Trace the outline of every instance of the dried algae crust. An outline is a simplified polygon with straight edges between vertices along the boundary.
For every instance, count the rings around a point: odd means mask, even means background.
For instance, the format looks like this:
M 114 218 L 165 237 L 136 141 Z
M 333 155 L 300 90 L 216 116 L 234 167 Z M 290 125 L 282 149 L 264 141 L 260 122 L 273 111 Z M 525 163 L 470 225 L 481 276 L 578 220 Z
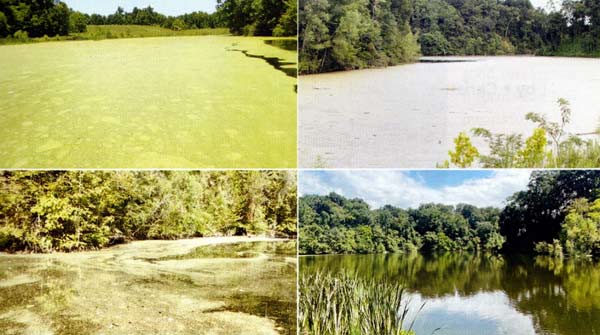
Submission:
M 281 254 L 272 246 L 287 245 L 295 251 L 295 243 L 265 238 L 225 237 L 169 241 L 141 241 L 93 252 L 61 253 L 46 255 L 0 255 L 0 330 L 7 334 L 256 334 L 295 334 L 295 323 L 291 324 L 291 315 L 295 313 L 295 284 L 296 260 Z M 193 252 L 199 247 L 215 248 L 223 244 L 223 250 L 248 245 L 253 255 L 234 258 L 230 256 L 197 258 Z M 290 316 L 284 318 L 275 311 L 287 308 Z M 266 310 L 258 314 L 254 305 Z

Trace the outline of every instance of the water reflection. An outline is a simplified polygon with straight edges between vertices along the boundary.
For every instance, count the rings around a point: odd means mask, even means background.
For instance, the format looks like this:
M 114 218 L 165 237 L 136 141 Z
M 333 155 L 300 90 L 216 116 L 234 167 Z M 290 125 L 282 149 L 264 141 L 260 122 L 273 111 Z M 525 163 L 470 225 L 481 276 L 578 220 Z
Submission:
M 411 302 L 416 306 L 425 301 L 426 306 L 418 315 L 415 326 L 418 334 L 430 334 L 437 329 L 436 334 L 450 335 L 459 334 L 544 334 L 571 335 L 600 334 L 600 264 L 591 262 L 560 261 L 555 259 L 518 255 L 499 256 L 467 254 L 449 254 L 430 256 L 412 254 L 408 255 L 380 255 L 305 257 L 301 258 L 301 272 L 309 272 L 324 269 L 331 271 L 347 271 L 363 276 L 402 282 L 411 290 Z
M 243 53 L 247 57 L 252 58 L 256 58 L 261 59 L 265 61 L 275 69 L 284 73 L 290 77 L 297 78 L 297 70 L 295 62 L 289 62 L 282 59 L 278 57 L 270 57 L 262 55 L 252 54 L 247 50 L 235 49 L 228 49 L 228 51 L 235 51 Z
M 277 47 L 284 50 L 291 51 L 297 51 L 297 40 L 293 39 L 269 39 L 264 41 L 265 44 Z

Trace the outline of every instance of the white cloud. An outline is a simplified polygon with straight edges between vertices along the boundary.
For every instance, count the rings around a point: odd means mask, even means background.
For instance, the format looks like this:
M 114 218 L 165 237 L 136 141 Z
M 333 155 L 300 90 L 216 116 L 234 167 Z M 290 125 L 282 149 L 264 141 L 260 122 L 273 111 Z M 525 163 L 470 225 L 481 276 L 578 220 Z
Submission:
M 508 196 L 526 187 L 531 171 L 527 170 L 501 170 L 493 171 L 491 176 L 484 178 L 468 179 L 458 186 L 446 186 L 435 188 L 427 186 L 425 182 L 411 177 L 405 171 L 387 170 L 357 171 L 347 170 L 321 172 L 311 171 L 302 171 L 299 177 L 300 195 L 315 194 L 324 195 L 331 192 L 335 192 L 350 198 L 361 198 L 375 208 L 388 204 L 403 208 L 415 208 L 424 203 L 440 203 L 452 205 L 460 203 L 467 203 L 478 206 L 502 206 Z M 463 171 L 457 171 L 449 173 L 460 173 Z

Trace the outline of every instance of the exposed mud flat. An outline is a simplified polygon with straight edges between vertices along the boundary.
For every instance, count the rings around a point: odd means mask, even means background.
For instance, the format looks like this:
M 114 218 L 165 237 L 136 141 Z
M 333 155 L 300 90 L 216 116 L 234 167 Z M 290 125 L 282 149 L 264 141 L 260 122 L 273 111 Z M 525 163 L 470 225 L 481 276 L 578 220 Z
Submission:
M 0 329 L 3 334 L 260 334 L 296 334 L 296 242 L 264 238 L 224 237 L 169 241 L 140 241 L 99 251 L 71 253 L 16 255 L 0 254 Z

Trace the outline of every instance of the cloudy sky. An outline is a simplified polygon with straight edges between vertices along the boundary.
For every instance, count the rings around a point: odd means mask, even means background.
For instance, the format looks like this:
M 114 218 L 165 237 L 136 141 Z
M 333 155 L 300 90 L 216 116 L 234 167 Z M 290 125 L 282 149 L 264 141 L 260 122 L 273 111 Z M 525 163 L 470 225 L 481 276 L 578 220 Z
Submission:
M 374 208 L 389 204 L 403 208 L 415 208 L 424 203 L 440 203 L 452 205 L 460 203 L 467 203 L 479 206 L 502 206 L 508 196 L 517 191 L 525 189 L 531 172 L 527 170 L 476 170 L 441 170 L 423 171 L 373 170 L 369 171 L 359 170 L 340 170 L 336 171 L 299 171 L 299 191 L 301 195 L 312 194 L 324 195 L 334 192 L 350 198 L 362 198 Z
M 151 5 L 156 11 L 163 14 L 175 16 L 195 11 L 214 12 L 216 4 L 216 0 L 64 0 L 72 9 L 82 12 L 91 14 L 94 13 L 105 15 L 114 13 L 119 6 L 123 7 L 126 11 L 131 11 L 132 7 L 144 8 Z
M 548 3 L 548 0 L 531 0 L 531 3 L 536 7 L 546 7 Z M 555 1 L 557 4 L 561 2 L 559 1 Z

